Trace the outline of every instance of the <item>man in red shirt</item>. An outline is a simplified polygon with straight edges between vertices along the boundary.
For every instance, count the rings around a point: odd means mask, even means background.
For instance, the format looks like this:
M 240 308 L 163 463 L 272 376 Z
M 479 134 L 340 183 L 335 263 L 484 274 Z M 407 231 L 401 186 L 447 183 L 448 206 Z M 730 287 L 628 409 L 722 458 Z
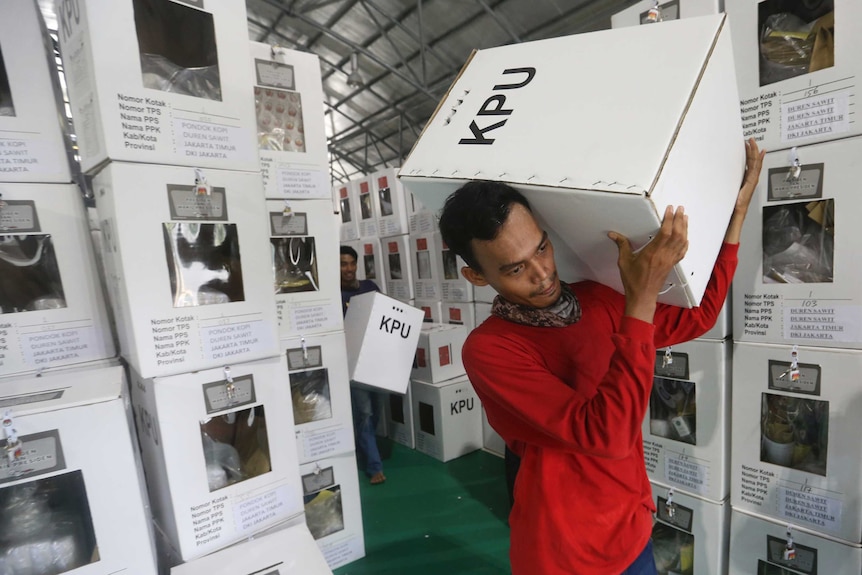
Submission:
M 656 349 L 699 337 L 713 325 L 722 306 L 736 266 L 740 231 L 760 173 L 763 154 L 752 139 L 746 143 L 747 170 L 713 273 L 699 308 L 685 309 L 656 303 L 666 277 L 687 251 L 687 217 L 682 208 L 667 208 L 659 231 L 650 243 L 635 254 L 627 238 L 612 231 L 608 235 L 619 247 L 618 263 L 625 295 L 595 282 L 562 283 L 557 275 L 552 244 L 536 222 L 524 197 L 506 184 L 476 181 L 466 184 L 448 198 L 439 223 L 444 242 L 465 260 L 463 275 L 474 285 L 491 285 L 497 292 L 491 317 L 471 333 L 462 351 L 465 368 L 485 408 L 490 423 L 522 461 L 515 486 L 515 503 L 509 518 L 511 529 L 510 557 L 513 575 L 654 574 L 656 570 L 649 541 L 655 512 L 644 462 L 641 429 L 651 390 Z

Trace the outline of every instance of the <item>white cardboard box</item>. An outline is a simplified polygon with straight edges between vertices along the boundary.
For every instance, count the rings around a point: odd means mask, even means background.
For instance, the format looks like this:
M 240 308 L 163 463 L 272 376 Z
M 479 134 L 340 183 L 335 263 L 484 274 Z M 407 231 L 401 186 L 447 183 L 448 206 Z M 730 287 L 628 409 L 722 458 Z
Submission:
M 409 233 L 409 221 L 407 213 L 407 200 L 405 191 L 397 176 L 397 168 L 389 168 L 374 173 L 371 178 L 374 194 L 375 209 L 378 216 L 378 235 L 382 238 L 403 235 Z
M 252 84 L 245 5 L 229 0 L 186 1 L 157 0 L 55 0 L 62 56 L 83 171 L 91 172 L 108 159 L 115 160 L 251 171 L 260 169 L 256 142 L 254 106 L 249 88 Z
M 483 448 L 486 450 L 501 457 L 505 457 L 505 452 L 506 444 L 502 438 L 491 426 L 488 420 L 483 405 L 482 412 Z
M 333 187 L 333 195 L 338 198 L 339 212 L 341 217 L 340 236 L 342 243 L 359 240 L 359 208 L 356 197 L 352 189 L 354 186 L 353 182 L 346 182 Z
M 727 296 L 714 325 L 709 331 L 704 334 L 698 339 L 715 340 L 724 340 L 732 335 L 732 316 L 733 312 L 732 301 L 732 285 L 728 292 Z
M 436 383 L 465 375 L 461 354 L 464 343 L 469 332 L 464 326 L 434 323 L 422 325 L 417 346 L 415 363 L 411 375 L 411 379 L 425 382 Z
M 652 534 L 653 551 L 657 569 L 661 573 L 696 573 L 700 575 L 723 575 L 727 573 L 730 519 L 730 505 L 728 501 L 716 502 L 694 497 L 651 481 L 654 502 L 657 509 Z
M 788 542 L 788 523 L 772 520 L 734 508 L 731 514 L 729 575 L 747 575 L 754 573 L 767 575 L 792 574 L 833 574 L 850 575 L 862 572 L 862 548 L 845 544 L 832 539 L 816 535 L 805 529 L 801 529 L 795 524 L 790 524 L 795 557 L 790 560 L 784 558 Z
M 857 214 L 861 206 L 858 194 L 854 194 L 862 145 L 862 137 L 858 137 L 798 148 L 795 156 L 800 165 L 798 175 L 787 152 L 766 154 L 762 175 L 743 228 L 738 266 L 733 285 L 735 307 L 733 315 L 734 338 L 741 341 L 772 343 L 807 344 L 826 347 L 862 349 L 862 270 L 856 263 L 862 244 L 858 234 Z
M 344 321 L 350 378 L 354 381 L 372 387 L 401 393 L 405 393 L 416 351 L 422 319 L 422 311 L 378 292 L 370 292 L 352 297 Z
M 262 536 L 251 539 L 206 556 L 175 567 L 171 571 L 171 575 L 252 575 L 264 573 L 268 575 L 277 573 L 281 575 L 332 575 L 332 572 L 314 541 L 306 525 L 302 524 L 292 525 Z
M 406 302 L 414 298 L 413 278 L 412 273 L 413 261 L 408 235 L 400 235 L 386 238 L 381 240 L 383 255 L 384 275 L 387 288 L 387 295 L 396 299 Z
M 358 209 L 358 215 L 359 237 L 374 237 L 378 236 L 378 229 L 377 225 L 378 217 L 376 210 L 374 199 L 374 195 L 371 183 L 371 176 L 366 176 L 353 181 L 354 204 Z
M 11 415 L 13 428 L 17 430 L 23 456 L 12 464 L 5 455 L 0 462 L 0 498 L 5 504 L 0 514 L 4 542 L 0 547 L 0 572 L 12 574 L 42 572 L 43 565 L 71 574 L 121 573 L 153 575 L 156 568 L 151 527 L 136 443 L 133 439 L 124 372 L 120 366 L 107 367 L 101 362 L 94 367 L 70 369 L 0 382 L 0 404 L 5 418 Z M 16 532 L 23 537 L 13 544 L 8 536 Z M 1 440 L 0 445 L 6 454 L 7 440 Z M 30 500 L 26 506 L 20 502 L 21 497 Z
M 492 303 L 498 294 L 489 284 L 484 286 L 473 286 L 474 302 Z
M 666 0 L 658 4 L 659 12 L 658 21 L 663 22 L 700 16 L 717 14 L 723 11 L 723 0 Z M 632 6 L 611 16 L 611 28 L 642 25 L 656 22 L 656 20 L 650 20 L 650 12 L 655 4 L 655 0 L 642 0 Z
M 746 137 L 754 137 L 762 148 L 772 151 L 860 134 L 862 130 L 854 121 L 857 96 L 855 88 L 856 78 L 862 71 L 862 64 L 858 57 L 860 51 L 859 24 L 862 19 L 862 4 L 854 0 L 831 0 L 824 2 L 755 2 L 751 0 L 725 0 L 727 16 L 731 23 L 743 130 Z M 819 47 L 816 33 L 806 37 L 810 30 L 805 25 L 816 25 L 816 20 L 834 8 L 836 31 L 820 38 Z M 789 14 L 797 21 L 770 22 L 770 18 L 782 13 Z M 768 26 L 773 35 L 765 43 L 762 39 Z M 792 53 L 792 63 L 784 57 Z
M 526 194 L 541 222 L 563 239 L 555 244 L 558 265 L 581 268 L 584 276 L 622 291 L 616 245 L 606 237 L 609 229 L 623 233 L 639 248 L 658 230 L 666 205 L 684 205 L 694 234 L 690 234 L 688 254 L 669 275 L 661 302 L 690 307 L 699 303 L 713 268 L 737 195 L 745 163 L 729 29 L 723 15 L 664 22 L 661 26 L 638 26 L 511 45 L 474 52 L 399 172 L 406 186 L 430 209 L 438 210 L 447 196 L 469 179 L 488 179 L 507 182 Z M 597 57 L 570 59 L 560 55 L 590 53 Z M 561 271 L 559 276 L 566 281 L 583 279 Z M 661 65 L 655 65 L 656 54 L 661 54 Z
M 355 454 L 350 453 L 302 465 L 300 469 L 307 525 L 331 569 L 335 569 L 365 556 L 365 547 L 357 468 Z
M 441 236 L 439 240 L 440 254 L 438 274 L 441 282 L 441 300 L 449 302 L 470 302 L 474 300 L 474 291 L 473 286 L 461 273 L 461 269 L 466 266 L 465 261 L 446 245 Z
M 444 462 L 483 448 L 483 436 L 481 404 L 466 375 L 437 383 L 427 383 L 415 380 L 411 381 L 413 418 L 416 446 L 417 450 Z
M 266 202 L 270 236 L 271 263 L 275 281 L 275 301 L 279 324 L 280 338 L 343 330 L 343 316 L 341 308 L 341 300 L 338 246 L 338 221 L 329 200 L 283 200 Z
M 63 111 L 57 71 L 52 52 L 49 58 L 50 41 L 36 2 L 4 2 L 0 8 L 0 180 L 7 182 L 67 183 L 72 181 L 65 138 L 60 121 Z
M 439 219 L 434 211 L 427 209 L 417 197 L 405 187 L 405 197 L 407 201 L 407 211 L 409 222 L 409 234 L 425 234 L 434 232 L 439 230 Z M 399 171 L 399 181 L 400 179 L 400 169 Z
M 412 268 L 415 298 L 429 300 L 442 300 L 442 273 L 443 267 L 441 258 L 442 248 L 442 240 L 439 231 L 425 234 L 410 234 L 411 256 L 414 260 Z
M 733 406 L 731 498 L 734 507 L 796 524 L 858 545 L 862 539 L 862 486 L 859 481 L 862 464 L 862 444 L 859 440 L 858 423 L 862 408 L 862 387 L 858 376 L 862 369 L 862 352 L 821 348 L 798 347 L 794 363 L 792 346 L 737 343 L 734 348 L 733 385 Z
M 177 554 L 185 561 L 197 558 L 247 538 L 265 529 L 302 513 L 302 507 L 293 419 L 284 357 L 280 357 L 162 378 L 144 379 L 132 370 L 132 397 L 155 522 L 164 533 Z
M 481 303 L 478 302 L 474 303 L 475 315 L 475 321 L 477 327 L 483 323 L 487 319 L 491 316 L 492 305 L 488 303 Z
M 388 393 L 388 407 L 387 411 L 388 432 L 387 436 L 394 441 L 411 449 L 415 448 L 415 434 L 413 422 L 412 397 L 411 385 L 408 385 L 406 394 Z
M 423 312 L 423 324 L 436 323 L 443 323 L 442 303 L 438 300 L 432 300 L 416 299 L 412 305 Z
M 5 205 L 0 208 L 0 344 L 0 376 L 86 362 L 115 356 L 115 348 L 90 237 L 85 209 L 79 188 L 71 184 L 0 184 L 0 194 Z
M 442 304 L 444 319 L 444 323 L 455 325 L 463 325 L 466 329 L 468 333 L 476 327 L 476 321 L 474 303 L 463 303 L 443 302 Z
M 359 240 L 359 246 L 357 250 L 359 257 L 357 275 L 358 279 L 368 279 L 374 281 L 383 293 L 387 293 L 386 275 L 384 269 L 384 258 L 380 240 L 375 237 L 364 237 Z
M 324 123 L 323 93 L 318 55 L 251 41 L 250 49 L 254 80 L 256 128 L 265 197 L 279 199 L 331 199 L 331 186 L 329 178 L 329 163 Z
M 163 376 L 278 355 L 278 347 L 269 230 L 259 174 L 213 170 L 202 171 L 211 189 L 209 195 L 198 195 L 194 189 L 196 169 L 111 162 L 93 181 L 107 252 L 105 260 L 110 276 L 107 281 L 115 313 L 122 353 L 143 377 Z
M 342 332 L 280 340 L 287 361 L 296 435 L 298 457 L 301 463 L 354 451 L 353 425 L 345 338 Z
M 730 446 L 730 405 L 731 345 L 729 341 L 695 340 L 657 351 L 652 391 L 642 430 L 646 468 L 650 479 L 686 492 L 715 501 L 722 501 L 729 496 Z

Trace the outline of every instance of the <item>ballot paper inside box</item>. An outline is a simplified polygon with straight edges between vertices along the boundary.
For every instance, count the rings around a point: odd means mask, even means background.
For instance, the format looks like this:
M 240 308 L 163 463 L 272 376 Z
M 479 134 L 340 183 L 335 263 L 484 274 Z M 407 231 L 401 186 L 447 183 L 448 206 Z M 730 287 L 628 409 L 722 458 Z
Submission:
M 641 0 L 632 6 L 611 16 L 611 28 L 618 28 L 628 26 L 647 25 L 675 20 L 679 19 L 718 14 L 722 11 L 721 0 L 666 0 L 658 2 L 654 0 Z
M 862 269 L 854 263 L 862 246 L 857 229 L 858 195 L 854 193 L 858 176 L 858 159 L 862 151 L 862 136 L 801 147 L 794 150 L 768 153 L 765 158 L 762 174 L 743 228 L 739 261 L 733 285 L 734 300 L 737 304 L 733 310 L 734 338 L 741 341 L 861 349 L 862 345 Z
M 275 298 L 281 338 L 299 335 L 340 331 L 343 326 L 340 299 L 340 275 L 337 267 L 338 221 L 329 200 L 291 200 L 273 201 L 266 201 L 267 216 L 269 221 L 272 262 L 275 278 Z
M 720 575 L 727 572 L 727 559 L 729 543 L 730 505 L 727 501 L 710 501 L 683 493 L 653 481 L 651 485 L 656 512 L 652 533 L 653 553 L 658 573 L 694 573 L 710 575 Z
M 311 199 L 330 199 L 331 189 L 328 174 L 328 159 L 324 128 L 323 99 L 319 60 L 316 55 L 288 49 L 281 46 L 251 42 L 250 49 L 254 77 L 255 111 L 258 143 L 265 194 L 268 198 Z
M 137 448 L 131 437 L 124 371 L 120 366 L 97 362 L 86 368 L 65 369 L 0 381 L 0 411 L 5 432 L 0 447 L 4 455 L 0 461 L 0 571 L 14 575 L 19 573 L 102 572 L 150 575 L 156 570 L 150 527 L 150 520 Z
M 191 560 L 245 539 L 265 529 L 302 513 L 301 491 L 296 470 L 298 466 L 291 402 L 284 356 L 259 361 L 161 378 L 145 379 L 132 371 L 132 399 L 155 522 L 183 561 Z
M 344 321 L 349 370 L 351 380 L 370 387 L 401 393 L 405 393 L 416 351 L 423 314 L 420 310 L 378 292 L 371 292 L 352 297 Z
M 346 347 L 343 331 L 328 334 L 304 336 L 281 340 L 281 347 L 287 360 L 288 372 L 296 435 L 296 441 L 299 460 L 303 463 L 355 450 L 354 444 Z
M 377 209 L 374 199 L 371 176 L 366 176 L 352 181 L 352 192 L 354 195 L 354 205 L 358 210 L 358 225 L 360 237 L 378 237 L 378 216 Z
M 251 171 L 260 170 L 256 141 L 254 103 L 249 93 L 252 82 L 245 5 L 228 0 L 176 2 L 169 0 L 55 0 L 59 41 L 83 171 L 92 172 L 107 160 L 141 162 Z
M 483 437 L 481 404 L 466 375 L 437 383 L 427 383 L 411 379 L 413 419 L 416 450 L 444 462 L 483 448 Z
M 355 195 L 352 190 L 353 186 L 353 182 L 345 182 L 333 188 L 333 193 L 338 203 L 338 209 L 341 220 L 339 231 L 341 242 L 351 241 L 359 240 L 359 210 L 356 200 Z
M 413 261 L 408 234 L 384 238 L 380 241 L 383 255 L 384 276 L 386 281 L 386 293 L 391 297 L 406 302 L 414 298 L 413 278 L 412 273 Z
M 436 323 L 424 323 L 421 329 L 413 367 L 410 379 L 428 382 L 437 383 L 464 375 L 465 372 L 461 356 L 463 345 L 469 332 L 464 326 Z
M 360 279 L 373 281 L 383 293 L 388 293 L 388 287 L 384 261 L 384 255 L 380 239 L 373 237 L 364 237 L 359 240 L 357 271 L 357 277 Z
M 365 556 L 365 548 L 356 458 L 354 452 L 302 465 L 300 469 L 306 522 L 311 533 L 331 569 L 335 569 Z
M 9 375 L 83 363 L 114 356 L 115 351 L 79 186 L 68 184 L 0 184 L 0 319 L 0 376 Z
M 862 5 L 852 0 L 825 0 L 817 2 L 783 1 L 750 2 L 746 0 L 725 0 L 726 13 L 731 23 L 743 131 L 746 137 L 754 137 L 763 148 L 773 151 L 862 134 L 862 130 L 854 119 L 857 100 L 856 79 L 862 70 L 862 64 L 856 56 L 860 51 L 858 23 L 862 17 Z
M 49 39 L 36 4 L 32 2 L 5 2 L 0 8 L 0 180 L 7 182 L 39 182 L 67 183 L 72 181 L 69 160 L 59 118 L 62 102 L 52 51 L 49 58 Z
M 729 575 L 742 575 L 752 573 L 762 573 L 766 575 L 792 573 L 856 573 L 862 569 L 862 549 L 812 532 L 792 522 L 778 521 L 734 508 L 731 514 Z
M 730 450 L 730 342 L 702 340 L 695 340 L 671 347 L 656 351 L 653 385 L 643 425 L 643 444 L 647 473 L 651 479 L 679 490 L 715 501 L 722 501 L 729 496 Z
M 559 272 L 562 280 L 592 279 L 621 291 L 617 247 L 606 235 L 611 229 L 629 237 L 637 249 L 646 244 L 657 231 L 667 205 L 683 205 L 697 234 L 690 234 L 687 255 L 668 276 L 659 301 L 690 308 L 700 302 L 725 233 L 739 187 L 745 162 L 729 30 L 723 15 L 664 22 L 658 26 L 636 26 L 476 51 L 459 75 L 399 172 L 405 186 L 431 210 L 440 210 L 446 197 L 466 181 L 483 179 L 509 183 L 527 196 L 542 226 L 560 238 L 554 242 L 557 264 L 580 269 L 581 275 Z M 601 57 L 570 59 L 563 54 L 590 53 Z M 655 65 L 654 54 L 662 54 L 662 65 Z
M 371 181 L 374 192 L 373 198 L 378 216 L 378 235 L 382 238 L 401 235 L 409 233 L 409 221 L 407 207 L 408 200 L 403 186 L 397 177 L 397 168 L 388 168 L 372 174 Z
M 859 473 L 862 451 L 858 437 L 858 419 L 862 403 L 862 388 L 857 374 L 862 370 L 862 352 L 824 348 L 769 345 L 739 342 L 735 344 L 733 353 L 732 436 L 731 500 L 734 507 L 794 524 L 858 545 L 862 539 L 862 505 L 860 501 Z
M 110 272 L 107 282 L 116 319 L 123 356 L 145 377 L 163 376 L 277 355 L 272 251 L 259 174 L 111 162 L 92 180 L 105 241 L 105 263 Z

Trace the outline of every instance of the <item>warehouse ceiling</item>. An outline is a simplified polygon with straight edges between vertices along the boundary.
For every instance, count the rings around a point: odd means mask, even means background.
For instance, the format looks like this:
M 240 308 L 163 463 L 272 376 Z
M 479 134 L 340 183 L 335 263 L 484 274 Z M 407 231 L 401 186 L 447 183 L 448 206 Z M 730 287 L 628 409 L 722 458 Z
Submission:
M 333 182 L 339 182 L 386 167 L 399 166 L 412 147 L 426 123 L 473 50 L 609 28 L 611 15 L 633 4 L 638 0 L 247 0 L 249 39 L 317 54 L 320 59 L 325 101 L 325 115 Z M 49 29 L 57 30 L 52 0 L 39 0 Z

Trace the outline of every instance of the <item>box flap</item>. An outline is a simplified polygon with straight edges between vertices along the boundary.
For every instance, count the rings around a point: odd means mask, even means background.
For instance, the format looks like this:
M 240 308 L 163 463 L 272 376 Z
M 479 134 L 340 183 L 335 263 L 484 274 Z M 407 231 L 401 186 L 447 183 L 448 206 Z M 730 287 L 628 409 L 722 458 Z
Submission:
M 124 393 L 125 375 L 123 368 L 118 365 L 107 367 L 101 361 L 98 367 L 63 369 L 41 375 L 31 375 L 0 380 L 0 413 L 10 407 L 17 416 L 22 416 L 118 399 Z

